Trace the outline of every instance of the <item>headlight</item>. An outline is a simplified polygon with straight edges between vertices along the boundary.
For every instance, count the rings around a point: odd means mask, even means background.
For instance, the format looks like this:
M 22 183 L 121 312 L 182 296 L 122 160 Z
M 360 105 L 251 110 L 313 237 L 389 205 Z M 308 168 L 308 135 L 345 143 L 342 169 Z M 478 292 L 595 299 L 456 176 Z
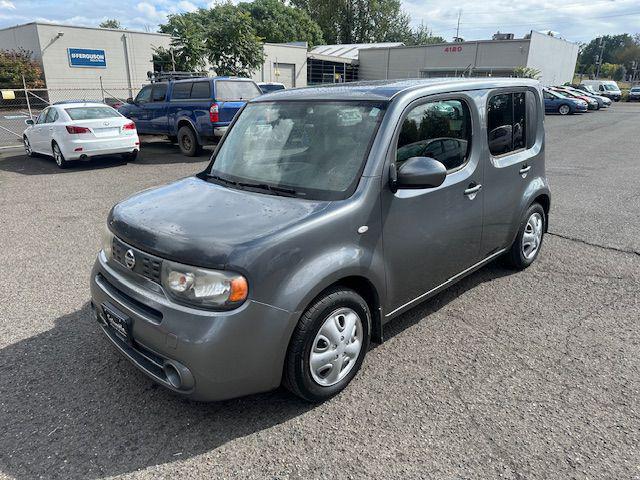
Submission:
M 102 249 L 108 261 L 112 256 L 112 247 L 114 235 L 109 229 L 107 225 L 105 225 L 103 230 L 102 237 Z
M 248 285 L 246 279 L 241 275 L 229 272 L 212 270 L 189 266 L 166 260 L 163 260 L 161 282 L 167 293 L 179 302 L 186 303 L 200 307 L 214 307 L 228 309 L 236 307 L 243 303 L 248 295 Z

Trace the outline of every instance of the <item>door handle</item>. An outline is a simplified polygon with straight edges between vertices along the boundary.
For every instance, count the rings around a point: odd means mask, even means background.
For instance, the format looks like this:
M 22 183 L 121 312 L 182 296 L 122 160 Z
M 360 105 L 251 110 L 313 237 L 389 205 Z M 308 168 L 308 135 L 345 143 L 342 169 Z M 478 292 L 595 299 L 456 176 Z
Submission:
M 482 185 L 473 183 L 472 184 L 471 183 L 465 191 L 464 189 L 464 195 L 469 197 L 469 199 L 473 200 L 478 192 L 482 189 Z
M 523 167 L 519 170 L 520 175 L 524 178 L 531 169 L 531 166 L 525 165 L 521 166 Z

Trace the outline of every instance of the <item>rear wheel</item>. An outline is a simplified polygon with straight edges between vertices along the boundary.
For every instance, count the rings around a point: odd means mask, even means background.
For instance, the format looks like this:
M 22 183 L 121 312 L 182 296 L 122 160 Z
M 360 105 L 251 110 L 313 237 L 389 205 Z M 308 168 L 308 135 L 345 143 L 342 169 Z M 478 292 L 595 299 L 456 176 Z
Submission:
M 136 150 L 135 150 L 134 151 L 123 154 L 122 155 L 123 160 L 127 161 L 128 162 L 132 162 L 136 160 L 138 155 L 138 151 Z
M 571 109 L 568 105 L 564 104 L 559 107 L 558 112 L 562 115 L 566 115 L 570 113 L 571 113 Z
M 68 167 L 69 163 L 64 157 L 57 143 L 53 142 L 52 149 L 53 157 L 56 163 L 59 168 L 64 169 Z
M 322 402 L 341 392 L 356 375 L 364 359 L 369 345 L 371 317 L 369 307 L 362 297 L 351 289 L 337 288 L 327 292 L 312 303 L 302 316 L 292 336 L 288 350 L 285 365 L 283 383 L 291 392 L 310 402 Z
M 179 129 L 178 134 L 178 144 L 181 151 L 184 155 L 192 157 L 197 155 L 201 152 L 201 147 L 199 143 L 196 135 L 192 128 L 188 126 L 184 126 Z
M 539 203 L 534 203 L 529 208 L 524 216 L 516 238 L 510 249 L 505 256 L 506 263 L 510 266 L 517 269 L 522 269 L 526 268 L 534 262 L 541 250 L 545 230 L 546 216 L 543 208 Z

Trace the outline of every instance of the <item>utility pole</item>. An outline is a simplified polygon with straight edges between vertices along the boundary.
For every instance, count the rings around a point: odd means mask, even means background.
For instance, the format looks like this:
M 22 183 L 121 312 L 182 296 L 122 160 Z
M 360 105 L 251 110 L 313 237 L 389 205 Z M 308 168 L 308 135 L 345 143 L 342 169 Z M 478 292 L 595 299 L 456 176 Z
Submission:
M 596 72 L 595 79 L 598 79 L 600 74 L 601 67 L 603 59 L 603 55 L 605 44 L 606 43 L 603 38 L 604 37 L 600 37 L 600 53 L 596 55 Z
M 456 38 L 459 38 L 459 36 L 460 22 L 462 13 L 462 9 L 459 9 L 458 17 L 457 22 L 456 34 Z

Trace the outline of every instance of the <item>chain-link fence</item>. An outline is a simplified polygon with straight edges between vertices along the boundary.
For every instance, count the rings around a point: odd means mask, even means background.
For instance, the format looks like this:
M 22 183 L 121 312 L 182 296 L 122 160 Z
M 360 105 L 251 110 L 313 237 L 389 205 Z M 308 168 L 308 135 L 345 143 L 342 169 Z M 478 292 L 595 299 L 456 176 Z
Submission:
M 25 121 L 30 118 L 35 119 L 43 109 L 54 103 L 68 101 L 93 101 L 102 102 L 116 107 L 130 97 L 135 96 L 141 87 L 132 89 L 125 86 L 113 85 L 109 86 L 99 85 L 93 88 L 41 89 L 18 89 L 4 88 L 0 89 L 0 147 L 19 145 L 22 141 L 22 135 L 26 127 Z

